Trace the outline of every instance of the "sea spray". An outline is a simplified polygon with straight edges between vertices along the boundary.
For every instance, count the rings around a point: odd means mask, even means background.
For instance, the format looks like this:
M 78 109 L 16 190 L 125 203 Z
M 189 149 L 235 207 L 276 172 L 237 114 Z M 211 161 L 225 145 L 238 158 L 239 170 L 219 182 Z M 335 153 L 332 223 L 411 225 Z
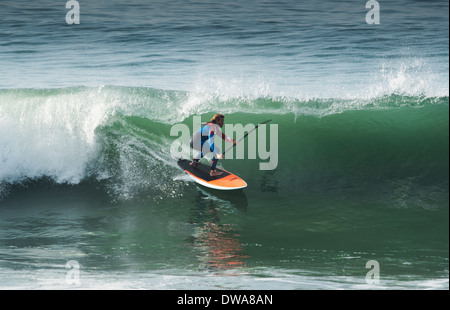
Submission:
M 109 106 L 95 95 L 95 90 L 61 89 L 57 90 L 18 90 L 2 92 L 0 96 L 1 100 L 0 115 L 0 155 L 2 166 L 0 170 L 0 181 L 13 183 L 25 179 L 33 179 L 45 176 L 50 177 L 58 183 L 65 183 L 76 184 L 86 177 L 86 170 L 91 162 L 98 154 L 98 147 L 95 132 L 96 128 L 104 122 L 107 117 Z

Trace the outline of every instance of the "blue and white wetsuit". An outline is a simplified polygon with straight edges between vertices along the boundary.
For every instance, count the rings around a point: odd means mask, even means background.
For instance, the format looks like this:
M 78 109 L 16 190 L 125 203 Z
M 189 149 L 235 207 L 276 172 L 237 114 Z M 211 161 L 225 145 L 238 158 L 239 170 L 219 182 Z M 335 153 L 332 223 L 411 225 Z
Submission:
M 213 153 L 212 163 L 211 170 L 215 170 L 218 161 L 217 154 L 221 153 L 220 149 L 215 145 L 214 140 L 214 136 L 218 135 L 224 140 L 228 142 L 233 142 L 233 139 L 228 137 L 220 131 L 220 126 L 214 123 L 206 123 L 201 129 L 194 133 L 191 139 L 190 143 L 191 147 L 201 152 L 192 159 L 197 162 L 207 154 L 211 152 Z

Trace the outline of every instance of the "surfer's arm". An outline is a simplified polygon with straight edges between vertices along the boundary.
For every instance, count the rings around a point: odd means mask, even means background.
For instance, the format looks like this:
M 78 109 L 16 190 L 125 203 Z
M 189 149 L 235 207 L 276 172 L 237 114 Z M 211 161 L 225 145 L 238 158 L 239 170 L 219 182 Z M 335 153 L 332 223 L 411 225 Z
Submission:
M 229 142 L 233 142 L 235 141 L 231 138 L 227 136 L 223 133 L 221 131 L 221 137 L 224 141 Z
M 216 125 L 216 134 L 221 136 L 220 137 L 225 141 L 228 142 L 233 142 L 235 141 L 231 138 L 227 136 L 220 130 L 219 126 Z

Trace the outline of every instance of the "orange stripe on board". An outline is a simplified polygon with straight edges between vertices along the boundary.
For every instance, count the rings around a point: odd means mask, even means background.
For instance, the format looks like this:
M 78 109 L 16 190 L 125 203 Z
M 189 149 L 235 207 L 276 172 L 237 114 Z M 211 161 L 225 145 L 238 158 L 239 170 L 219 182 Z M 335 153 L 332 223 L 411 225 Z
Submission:
M 227 188 L 244 187 L 247 185 L 245 181 L 235 175 L 231 174 L 227 176 L 222 178 L 209 181 L 207 181 L 203 179 L 198 177 L 186 170 L 184 171 L 196 179 L 197 179 L 207 183 L 215 186 Z

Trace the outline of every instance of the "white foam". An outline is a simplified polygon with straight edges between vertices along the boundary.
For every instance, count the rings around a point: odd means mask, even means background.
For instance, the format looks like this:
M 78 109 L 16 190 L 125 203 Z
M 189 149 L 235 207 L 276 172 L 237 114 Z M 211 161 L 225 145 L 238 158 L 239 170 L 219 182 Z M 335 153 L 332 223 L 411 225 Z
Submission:
M 51 95 L 43 95 L 39 93 L 23 95 L 9 93 L 1 95 L 2 104 L 0 108 L 0 181 L 12 183 L 27 178 L 38 178 L 44 176 L 49 176 L 59 183 L 77 183 L 85 177 L 85 172 L 88 164 L 97 154 L 97 145 L 95 137 L 95 130 L 105 119 L 107 112 L 107 103 L 100 101 L 98 96 L 93 97 L 90 91 L 81 94 L 68 92 L 55 93 Z

